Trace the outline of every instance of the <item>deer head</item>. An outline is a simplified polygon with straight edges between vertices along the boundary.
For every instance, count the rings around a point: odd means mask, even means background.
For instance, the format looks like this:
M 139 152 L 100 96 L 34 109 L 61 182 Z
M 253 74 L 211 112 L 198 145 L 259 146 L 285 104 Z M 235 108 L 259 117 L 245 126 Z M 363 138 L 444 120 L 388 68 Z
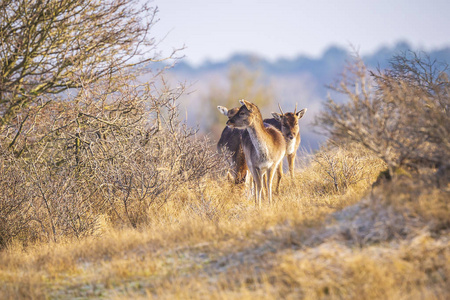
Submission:
M 233 117 L 239 110 L 239 107 L 234 108 L 230 109 L 225 108 L 227 107 L 221 106 L 217 106 L 217 108 L 221 113 L 229 118 Z
M 286 140 L 292 140 L 298 136 L 299 132 L 299 126 L 298 122 L 304 115 L 307 110 L 306 108 L 301 110 L 297 113 L 297 103 L 293 113 L 289 112 L 284 114 L 279 104 L 278 104 L 281 114 L 273 112 L 272 115 L 275 119 L 281 123 L 281 129 L 282 133 Z
M 235 128 L 244 129 L 249 126 L 250 126 L 259 120 L 262 122 L 262 118 L 258 107 L 255 105 L 243 99 L 238 101 L 242 105 L 234 116 L 228 120 L 227 125 Z

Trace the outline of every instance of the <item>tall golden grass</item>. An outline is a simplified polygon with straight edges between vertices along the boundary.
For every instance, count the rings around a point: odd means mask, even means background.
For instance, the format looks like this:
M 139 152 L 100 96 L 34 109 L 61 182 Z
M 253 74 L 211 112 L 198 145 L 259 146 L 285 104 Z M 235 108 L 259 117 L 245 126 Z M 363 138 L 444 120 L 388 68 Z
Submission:
M 141 228 L 115 227 L 105 216 L 99 225 L 96 236 L 61 241 L 57 243 L 39 243 L 25 247 L 13 241 L 0 255 L 0 299 L 63 299 L 72 298 L 145 299 L 149 298 L 166 299 L 343 299 L 444 299 L 448 297 L 448 287 L 450 253 L 448 228 L 450 218 L 448 196 L 448 188 L 431 188 L 425 180 L 406 177 L 396 182 L 385 182 L 372 189 L 372 184 L 386 165 L 381 161 L 359 147 L 323 149 L 308 159 L 296 173 L 294 180 L 283 179 L 281 193 L 275 196 L 276 203 L 269 208 L 267 202 L 261 210 L 255 208 L 249 192 L 224 180 L 211 180 L 197 190 L 179 189 L 165 206 L 147 212 L 152 222 Z M 346 172 L 352 170 L 351 178 Z

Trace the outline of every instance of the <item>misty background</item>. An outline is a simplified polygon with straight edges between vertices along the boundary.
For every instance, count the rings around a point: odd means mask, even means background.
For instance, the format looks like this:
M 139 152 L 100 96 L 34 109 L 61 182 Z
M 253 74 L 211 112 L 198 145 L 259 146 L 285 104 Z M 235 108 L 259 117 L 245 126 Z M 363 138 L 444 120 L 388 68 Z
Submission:
M 256 100 L 245 96 L 248 92 L 244 87 L 238 88 L 243 92 L 231 91 L 232 80 L 247 81 L 248 77 L 252 77 L 251 88 L 256 89 L 255 97 L 265 97 L 260 104 L 261 110 L 264 118 L 271 118 L 271 111 L 278 112 L 278 102 L 282 107 L 284 112 L 293 111 L 297 103 L 297 109 L 308 108 L 307 114 L 299 121 L 302 138 L 302 147 L 309 151 L 315 150 L 326 140 L 325 136 L 317 132 L 311 124 L 316 114 L 321 110 L 322 104 L 329 96 L 339 100 L 339 96 L 327 87 L 335 82 L 343 71 L 346 65 L 354 59 L 354 49 L 331 46 L 325 51 L 321 57 L 313 58 L 303 55 L 290 59 L 279 59 L 273 62 L 253 54 L 235 54 L 223 61 L 214 62 L 206 61 L 197 67 L 183 60 L 180 61 L 163 76 L 174 86 L 181 84 L 185 85 L 186 91 L 181 97 L 180 105 L 185 120 L 189 126 L 198 126 L 200 134 L 207 135 L 215 142 L 220 138 L 220 134 L 226 123 L 226 117 L 220 114 L 216 107 L 221 104 L 230 108 L 239 106 L 238 99 L 245 98 L 250 101 Z M 392 57 L 406 51 L 415 51 L 419 54 L 425 54 L 419 49 L 415 49 L 406 42 L 400 42 L 392 47 L 381 47 L 372 54 L 361 56 L 369 70 L 383 69 L 387 67 Z M 425 53 L 437 61 L 450 61 L 450 46 Z
M 362 58 L 369 70 L 385 69 L 393 56 L 409 51 L 426 54 L 438 61 L 450 62 L 450 21 L 448 17 L 450 2 L 439 0 L 428 1 L 418 0 L 409 1 L 403 0 L 357 1 L 353 0 L 335 1 L 294 1 L 290 0 L 272 1 L 243 0 L 217 1 L 194 0 L 190 1 L 172 0 L 149 2 L 158 7 L 158 21 L 152 30 L 158 42 L 157 48 L 162 58 L 178 49 L 177 55 L 182 58 L 165 74 L 165 78 L 172 86 L 183 85 L 187 89 L 179 102 L 188 126 L 198 126 L 200 134 L 207 135 L 214 141 L 218 140 L 227 119 L 216 110 L 216 105 L 224 105 L 230 108 L 238 106 L 238 99 L 245 98 L 258 104 L 265 118 L 271 118 L 271 111 L 278 111 L 278 102 L 285 112 L 293 110 L 297 102 L 298 109 L 309 108 L 301 122 L 302 147 L 314 151 L 326 138 L 321 134 L 316 133 L 311 123 L 329 94 L 335 99 L 340 97 L 326 87 L 334 83 L 355 54 Z

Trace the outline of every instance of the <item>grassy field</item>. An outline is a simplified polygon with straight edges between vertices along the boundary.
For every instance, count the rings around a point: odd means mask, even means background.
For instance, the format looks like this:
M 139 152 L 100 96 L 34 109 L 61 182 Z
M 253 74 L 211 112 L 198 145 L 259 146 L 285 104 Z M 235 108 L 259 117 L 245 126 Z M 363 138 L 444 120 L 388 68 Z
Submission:
M 105 217 L 99 225 L 95 237 L 23 246 L 16 241 L 0 253 L 0 299 L 65 299 L 69 298 L 140 299 L 350 299 L 449 299 L 450 260 L 449 233 L 450 207 L 448 186 L 437 188 L 428 182 L 434 177 L 426 174 L 404 175 L 393 181 L 385 181 L 371 187 L 386 165 L 362 149 L 327 149 L 305 159 L 299 164 L 293 182 L 287 176 L 283 179 L 281 193 L 275 196 L 276 203 L 270 208 L 266 202 L 261 210 L 255 208 L 248 191 L 221 179 L 210 179 L 196 190 L 179 190 L 166 205 L 148 212 L 151 216 L 151 224 L 137 229 L 116 227 Z
M 272 91 L 273 80 L 264 73 L 264 64 L 243 63 L 243 68 L 231 67 L 226 82 L 211 86 L 207 94 L 195 87 L 195 78 L 180 82 L 164 71 L 182 59 L 184 46 L 165 56 L 158 50 L 159 40 L 151 31 L 158 18 L 158 7 L 140 1 L 2 1 L 0 7 L 0 232 L 0 299 L 382 299 L 449 299 L 450 221 L 450 66 L 425 53 L 406 51 L 389 59 L 389 67 L 369 71 L 356 50 L 339 76 L 328 86 L 327 99 L 319 108 L 318 98 L 303 90 L 293 96 L 304 104 L 313 101 L 314 129 L 327 135 L 327 145 L 316 153 L 300 155 L 294 178 L 286 176 L 273 204 L 256 209 L 250 190 L 233 184 L 227 179 L 229 153 L 219 153 L 209 138 L 211 130 L 224 128 L 225 119 L 216 110 L 216 105 L 237 105 L 237 99 L 246 99 L 263 108 L 276 110 L 275 101 L 293 105 L 293 100 Z M 193 93 L 199 113 L 189 117 L 197 126 L 190 128 L 182 96 Z M 303 74 L 301 70 L 290 67 L 292 74 Z

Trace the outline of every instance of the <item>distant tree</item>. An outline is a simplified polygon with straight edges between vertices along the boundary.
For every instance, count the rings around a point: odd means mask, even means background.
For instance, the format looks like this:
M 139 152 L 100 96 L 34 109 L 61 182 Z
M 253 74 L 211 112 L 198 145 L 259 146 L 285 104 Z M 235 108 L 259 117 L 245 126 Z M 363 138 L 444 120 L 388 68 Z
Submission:
M 270 85 L 266 85 L 264 74 L 260 71 L 254 71 L 247 68 L 243 65 L 234 65 L 230 67 L 228 75 L 229 87 L 218 86 L 214 85 L 210 87 L 210 91 L 208 96 L 207 103 L 209 103 L 210 117 L 209 122 L 211 130 L 215 135 L 219 135 L 226 122 L 224 118 L 217 110 L 217 106 L 219 105 L 231 108 L 239 106 L 238 100 L 243 99 L 251 101 L 260 107 L 260 108 L 265 106 L 273 100 L 274 96 L 274 92 Z
M 43 105 L 40 96 L 44 94 L 56 94 L 71 88 L 79 88 L 83 84 L 94 82 L 103 77 L 114 76 L 119 70 L 124 77 L 124 69 L 128 67 L 137 67 L 158 58 L 155 56 L 149 57 L 148 53 L 154 49 L 156 42 L 148 33 L 155 21 L 157 7 L 150 7 L 137 0 L 0 0 L 0 129 L 14 120 L 22 110 L 32 104 Z M 28 116 L 24 115 L 14 122 L 24 121 Z

